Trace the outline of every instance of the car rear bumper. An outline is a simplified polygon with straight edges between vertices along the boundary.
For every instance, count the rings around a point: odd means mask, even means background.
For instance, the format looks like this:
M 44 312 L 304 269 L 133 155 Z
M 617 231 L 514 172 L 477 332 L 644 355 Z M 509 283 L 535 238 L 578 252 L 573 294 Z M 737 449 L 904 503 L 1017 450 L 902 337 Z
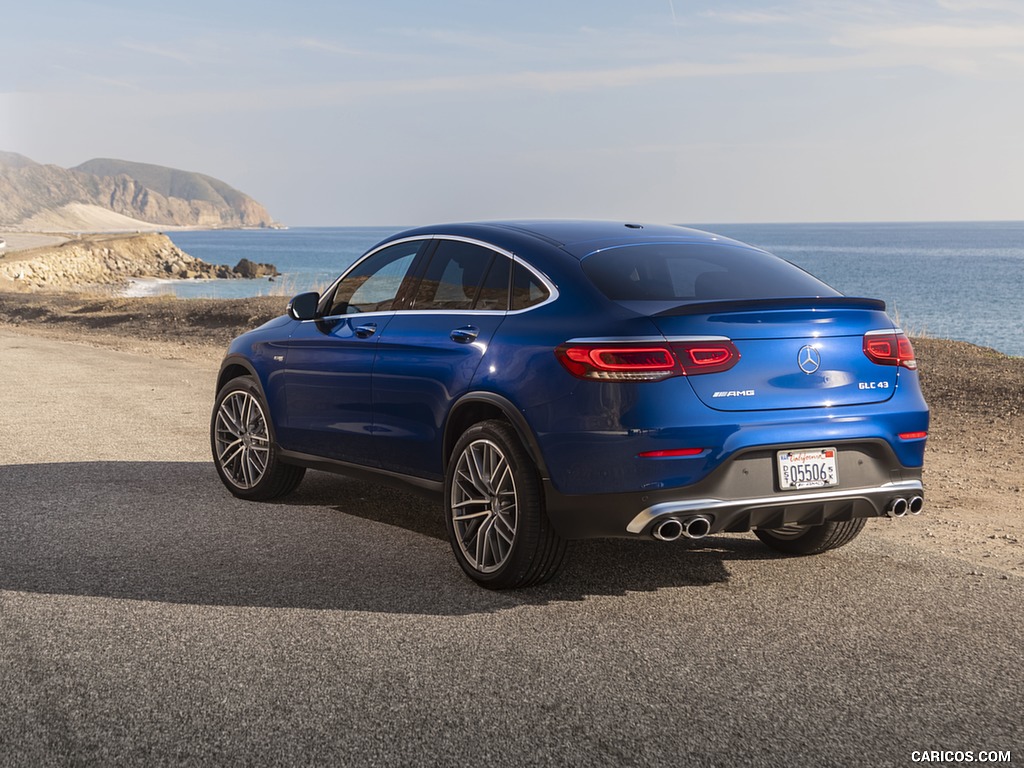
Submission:
M 625 528 L 629 534 L 642 534 L 653 528 L 659 521 L 670 517 L 682 520 L 697 515 L 703 515 L 711 520 L 710 532 L 726 531 L 733 532 L 746 531 L 756 528 L 776 528 L 791 524 L 818 525 L 826 522 L 850 520 L 854 518 L 880 516 L 893 507 L 893 502 L 900 499 L 908 502 L 915 497 L 923 497 L 923 487 L 920 481 L 911 480 L 884 484 L 875 488 L 796 494 L 781 494 L 760 498 L 732 500 L 714 499 L 698 499 L 654 504 L 637 514 Z
M 836 487 L 782 492 L 778 487 L 774 447 L 751 450 L 733 458 L 701 482 L 678 488 L 615 494 L 569 495 L 558 493 L 549 481 L 545 483 L 547 509 L 553 525 L 564 538 L 651 536 L 658 523 L 671 518 L 684 522 L 699 515 L 708 519 L 710 533 L 748 531 L 755 528 L 777 528 L 793 524 L 810 525 L 906 512 L 911 499 L 919 512 L 923 497 L 920 467 L 903 467 L 884 440 L 837 445 L 840 485 Z M 894 501 L 902 499 L 908 506 L 892 509 Z

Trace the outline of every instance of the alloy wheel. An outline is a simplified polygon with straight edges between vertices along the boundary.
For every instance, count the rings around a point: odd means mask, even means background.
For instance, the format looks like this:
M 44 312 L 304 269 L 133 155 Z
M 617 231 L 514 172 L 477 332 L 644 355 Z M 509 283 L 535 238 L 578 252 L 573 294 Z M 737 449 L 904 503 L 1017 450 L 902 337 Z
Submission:
M 492 573 L 501 568 L 509 558 L 515 542 L 518 523 L 518 501 L 513 473 L 507 458 L 498 445 L 487 439 L 478 439 L 468 444 L 458 457 L 451 489 L 450 510 L 457 543 L 469 564 L 480 573 Z
M 223 399 L 217 412 L 214 431 L 215 453 L 218 463 L 226 477 L 240 489 L 249 490 L 259 483 L 267 469 L 270 452 L 270 442 L 266 418 L 258 399 L 250 392 L 238 390 L 230 393 Z

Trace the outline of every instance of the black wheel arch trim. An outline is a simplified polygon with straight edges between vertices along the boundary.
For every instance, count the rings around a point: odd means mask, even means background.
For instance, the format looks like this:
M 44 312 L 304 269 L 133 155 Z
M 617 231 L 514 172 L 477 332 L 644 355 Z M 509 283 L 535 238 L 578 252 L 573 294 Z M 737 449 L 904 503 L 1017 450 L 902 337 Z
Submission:
M 478 391 L 465 394 L 458 399 L 448 411 L 443 434 L 443 446 L 453 445 L 459 436 L 451 433 L 453 421 L 452 417 L 460 408 L 477 403 L 486 404 L 498 408 L 512 425 L 534 463 L 542 479 L 547 479 L 549 474 L 538 442 L 524 415 L 510 400 L 496 393 L 485 391 Z M 450 456 L 445 455 L 441 458 L 443 467 L 446 471 Z
M 218 373 L 215 394 L 219 394 L 224 385 L 231 379 L 236 377 L 225 378 L 225 374 L 228 369 L 234 367 L 240 367 L 245 369 L 248 375 L 252 376 L 260 390 L 261 395 L 266 399 L 261 380 L 254 367 L 248 359 L 241 355 L 235 354 L 226 356 L 221 363 Z

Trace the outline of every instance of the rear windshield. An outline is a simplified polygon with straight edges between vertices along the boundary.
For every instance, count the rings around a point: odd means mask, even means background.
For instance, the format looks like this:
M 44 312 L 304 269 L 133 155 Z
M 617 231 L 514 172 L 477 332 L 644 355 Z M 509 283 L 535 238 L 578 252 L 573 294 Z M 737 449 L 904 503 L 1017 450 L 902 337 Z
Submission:
M 728 245 L 670 243 L 620 246 L 594 252 L 583 259 L 582 266 L 589 279 L 610 299 L 626 303 L 642 301 L 675 305 L 700 301 L 836 296 L 842 294 L 789 262 L 761 251 Z

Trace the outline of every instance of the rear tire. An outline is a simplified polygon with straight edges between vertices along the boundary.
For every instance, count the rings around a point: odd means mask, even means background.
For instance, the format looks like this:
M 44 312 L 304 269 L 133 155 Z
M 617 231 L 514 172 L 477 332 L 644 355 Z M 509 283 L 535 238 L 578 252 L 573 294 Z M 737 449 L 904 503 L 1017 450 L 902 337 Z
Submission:
M 866 523 L 866 518 L 857 518 L 849 521 L 829 522 L 821 525 L 811 526 L 790 525 L 779 529 L 755 529 L 754 533 L 761 541 L 771 548 L 787 554 L 802 556 L 819 554 L 849 544 L 861 531 Z
M 217 395 L 211 421 L 211 445 L 215 467 L 224 485 L 237 497 L 249 500 L 268 500 L 291 493 L 303 479 L 305 468 L 280 462 L 267 407 L 256 381 L 250 376 L 242 376 L 228 381 Z
M 548 581 L 558 571 L 566 551 L 566 542 L 554 531 L 545 509 L 542 486 L 535 466 L 511 425 L 500 420 L 489 420 L 472 425 L 457 441 L 447 466 L 445 482 L 445 518 L 450 542 L 457 561 L 468 576 L 484 587 L 497 590 L 532 586 Z

